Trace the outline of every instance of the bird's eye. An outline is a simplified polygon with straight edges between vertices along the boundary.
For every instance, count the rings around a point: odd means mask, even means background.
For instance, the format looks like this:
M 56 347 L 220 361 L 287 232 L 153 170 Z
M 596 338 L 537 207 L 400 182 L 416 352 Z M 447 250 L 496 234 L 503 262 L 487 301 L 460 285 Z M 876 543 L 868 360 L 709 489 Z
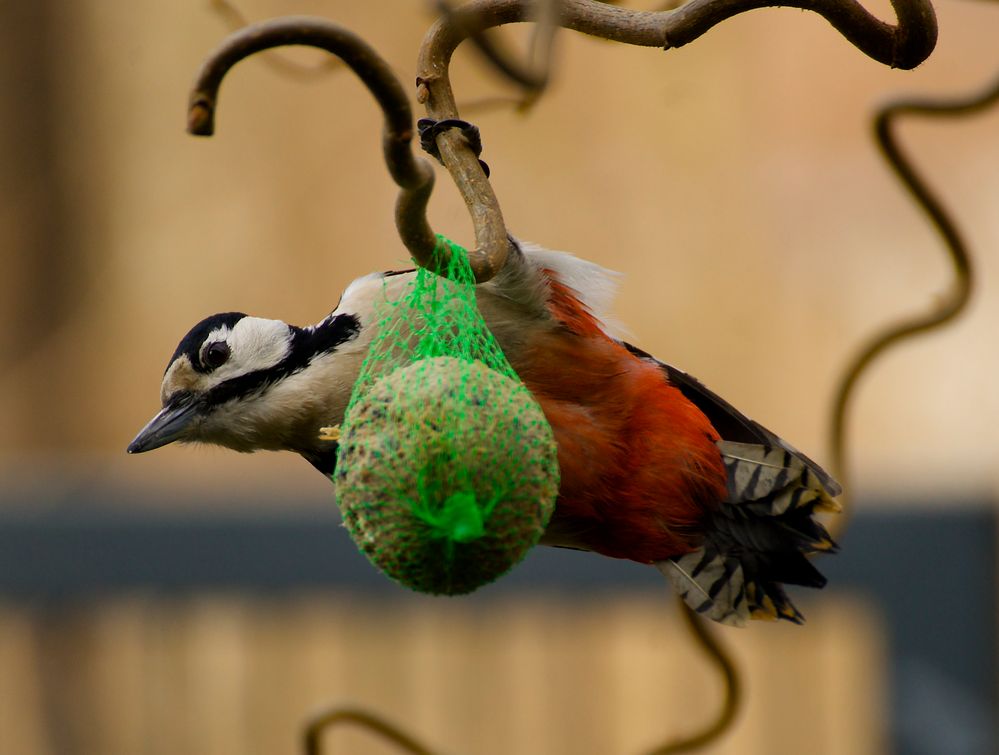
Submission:
M 205 366 L 209 369 L 216 369 L 225 363 L 228 359 L 231 353 L 229 346 L 224 342 L 213 342 L 206 347 L 203 353 L 202 360 Z

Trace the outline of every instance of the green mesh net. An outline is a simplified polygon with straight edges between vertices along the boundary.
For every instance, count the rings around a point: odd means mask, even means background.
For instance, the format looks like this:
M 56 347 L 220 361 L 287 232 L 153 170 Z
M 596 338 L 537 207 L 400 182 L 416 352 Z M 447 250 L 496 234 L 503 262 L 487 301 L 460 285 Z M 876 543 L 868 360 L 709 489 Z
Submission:
M 371 561 L 389 576 L 414 590 L 438 594 L 468 593 L 504 574 L 537 543 L 553 511 L 559 480 L 556 447 L 551 429 L 540 407 L 513 370 L 477 309 L 473 275 L 465 249 L 439 236 L 438 249 L 448 248 L 450 260 L 442 277 L 420 268 L 398 299 L 385 298 L 377 313 L 377 330 L 348 405 L 341 431 L 335 483 L 338 503 L 351 536 Z

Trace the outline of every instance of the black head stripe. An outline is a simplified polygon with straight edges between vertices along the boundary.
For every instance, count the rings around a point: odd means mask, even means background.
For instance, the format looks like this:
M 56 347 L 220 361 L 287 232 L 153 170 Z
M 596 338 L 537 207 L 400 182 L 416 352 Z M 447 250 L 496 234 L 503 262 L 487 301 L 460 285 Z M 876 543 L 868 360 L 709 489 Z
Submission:
M 318 356 L 335 351 L 338 346 L 356 337 L 359 331 L 359 321 L 354 315 L 344 315 L 328 318 L 314 328 L 300 328 L 291 326 L 292 338 L 288 355 L 279 363 L 266 369 L 258 370 L 230 379 L 213 388 L 205 397 L 205 403 L 209 406 L 217 406 L 232 400 L 263 392 L 270 386 L 291 375 L 304 369 Z
M 416 268 L 408 268 L 408 269 L 388 271 L 383 272 L 381 275 L 386 278 L 391 277 L 408 274 L 416 272 Z
M 209 370 L 200 363 L 199 351 L 204 341 L 211 332 L 225 326 L 231 329 L 247 315 L 237 312 L 230 312 L 212 315 L 195 325 L 181 341 L 170 360 L 167 369 L 180 355 L 187 355 L 194 370 L 206 374 Z
M 293 358 L 298 353 L 306 359 L 305 365 L 315 356 L 333 351 L 341 344 L 355 337 L 361 328 L 357 316 L 346 314 L 341 315 L 331 316 L 312 328 L 296 329 L 291 348 Z

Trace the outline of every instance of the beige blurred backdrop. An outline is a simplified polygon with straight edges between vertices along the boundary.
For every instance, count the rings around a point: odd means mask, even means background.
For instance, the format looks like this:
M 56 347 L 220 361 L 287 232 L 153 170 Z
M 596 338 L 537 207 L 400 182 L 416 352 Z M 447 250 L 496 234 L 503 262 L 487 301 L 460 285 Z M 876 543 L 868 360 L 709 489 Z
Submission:
M 407 263 L 391 221 L 395 190 L 380 160 L 380 115 L 359 84 L 343 73 L 299 81 L 257 58 L 238 65 L 223 85 L 216 137 L 205 141 L 184 134 L 188 88 L 201 61 L 229 30 L 211 2 L 0 1 L 0 218 L 0 470 L 8 500 L 54 488 L 142 503 L 146 496 L 189 510 L 212 501 L 272 500 L 275 507 L 333 505 L 330 484 L 295 456 L 174 447 L 131 458 L 123 448 L 158 407 L 158 381 L 182 334 L 208 313 L 235 310 L 306 324 L 322 319 L 354 276 Z M 689 46 L 668 52 L 628 48 L 563 32 L 559 37 L 554 85 L 526 117 L 507 109 L 463 110 L 481 129 L 497 195 L 514 235 L 594 260 L 623 274 L 615 313 L 637 345 L 685 369 L 820 461 L 828 461 L 827 426 L 835 383 L 858 344 L 886 321 L 923 308 L 950 283 L 939 241 L 881 163 L 869 134 L 872 108 L 901 93 L 962 94 L 981 87 L 999 68 L 996 4 L 940 0 L 940 44 L 930 60 L 914 72 L 893 71 L 867 59 L 814 14 L 769 8 L 729 20 Z M 499 604 L 375 601 L 322 593 L 268 601 L 216 595 L 165 601 L 153 595 L 122 596 L 52 616 L 15 603 L 0 606 L 0 753 L 292 752 L 294 729 L 308 709 L 327 699 L 354 699 L 415 726 L 417 734 L 462 752 L 630 752 L 697 728 L 716 707 L 720 688 L 663 601 L 623 595 L 607 604 L 528 598 Z M 980 274 L 971 311 L 954 327 L 894 351 L 869 374 L 855 403 L 850 440 L 857 495 L 937 506 L 999 488 L 996 374 L 999 112 L 960 122 L 903 124 L 903 139 L 961 222 Z M 885 629 L 877 608 L 835 594 L 806 604 L 810 625 L 723 633 L 747 679 L 748 703 L 735 731 L 715 752 L 881 753 L 887 724 Z M 432 17 L 421 0 L 241 0 L 238 8 L 252 20 L 289 13 L 312 13 L 338 20 L 370 39 L 410 86 L 419 42 Z M 453 65 L 456 93 L 464 104 L 512 92 L 463 49 Z M 473 238 L 462 202 L 441 168 L 431 218 L 435 228 L 466 244 Z M 311 66 L 322 57 L 299 50 L 281 56 Z M 372 753 L 355 733 L 342 751 Z M 890 19 L 887 2 L 871 10 Z
M 209 485 L 274 489 L 277 500 L 296 491 L 323 492 L 327 483 L 296 458 L 175 447 L 128 459 L 123 447 L 157 408 L 161 371 L 180 337 L 204 315 L 234 309 L 302 324 L 321 319 L 355 275 L 406 263 L 390 217 L 395 190 L 380 160 L 378 112 L 359 84 L 343 73 L 305 82 L 281 76 L 260 59 L 242 63 L 224 83 L 216 137 L 198 140 L 183 133 L 187 89 L 203 57 L 228 31 L 210 3 L 76 1 L 38 5 L 8 2 L 0 74 L 2 210 L 0 457 L 7 482 L 76 479 L 127 486 L 173 485 L 179 493 Z M 599 262 L 623 273 L 616 312 L 638 345 L 700 377 L 719 393 L 811 454 L 826 461 L 829 400 L 849 354 L 884 321 L 924 307 L 950 278 L 938 240 L 887 172 L 868 137 L 873 106 L 900 93 L 963 93 L 981 86 L 999 65 L 995 42 L 999 11 L 985 3 L 939 2 L 940 44 L 930 60 L 914 72 L 892 71 L 864 57 L 814 14 L 770 8 L 727 21 L 690 46 L 669 52 L 625 47 L 564 32 L 558 39 L 556 83 L 526 118 L 507 110 L 467 111 L 481 128 L 494 185 L 513 234 Z M 896 350 L 865 380 L 855 406 L 850 441 L 858 494 L 914 495 L 993 492 L 999 482 L 995 343 L 999 172 L 998 113 L 960 123 L 905 123 L 902 136 L 960 220 L 976 255 L 980 275 L 972 309 L 954 328 Z M 407 85 L 414 80 L 416 50 L 431 15 L 418 0 L 364 2 L 244 0 L 238 7 L 252 20 L 293 12 L 322 14 L 354 28 L 386 55 Z M 511 92 L 464 49 L 454 63 L 456 93 L 464 103 Z M 431 219 L 437 229 L 467 243 L 473 239 L 461 202 L 441 168 Z M 287 55 L 308 65 L 321 59 L 301 51 Z

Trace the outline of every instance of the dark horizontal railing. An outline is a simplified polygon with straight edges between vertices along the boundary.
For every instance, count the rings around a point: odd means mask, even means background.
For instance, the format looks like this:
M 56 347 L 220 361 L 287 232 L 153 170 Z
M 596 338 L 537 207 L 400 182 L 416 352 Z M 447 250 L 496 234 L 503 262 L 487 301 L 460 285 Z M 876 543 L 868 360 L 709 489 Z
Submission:
M 0 600 L 53 609 L 65 604 L 139 591 L 167 595 L 212 591 L 236 591 L 266 595 L 313 589 L 355 590 L 389 599 L 408 594 L 375 570 L 352 544 L 333 507 L 265 509 L 264 502 L 248 502 L 249 508 L 225 513 L 174 513 L 164 506 L 130 505 L 103 491 L 61 501 L 0 500 Z M 928 744 L 949 732 L 962 731 L 962 741 L 977 743 L 969 752 L 999 751 L 995 735 L 997 620 L 996 508 L 984 501 L 932 506 L 878 506 L 862 501 L 843 539 L 841 553 L 816 561 L 829 578 L 829 589 L 862 592 L 882 614 L 889 635 L 894 752 L 901 753 L 937 752 Z M 660 574 L 649 567 L 573 551 L 537 547 L 515 570 L 471 598 L 478 601 L 525 591 L 550 591 L 565 599 L 589 599 L 610 592 L 630 591 L 669 592 Z M 790 588 L 806 611 L 809 590 Z M 208 500 L 201 511 L 220 510 Z

